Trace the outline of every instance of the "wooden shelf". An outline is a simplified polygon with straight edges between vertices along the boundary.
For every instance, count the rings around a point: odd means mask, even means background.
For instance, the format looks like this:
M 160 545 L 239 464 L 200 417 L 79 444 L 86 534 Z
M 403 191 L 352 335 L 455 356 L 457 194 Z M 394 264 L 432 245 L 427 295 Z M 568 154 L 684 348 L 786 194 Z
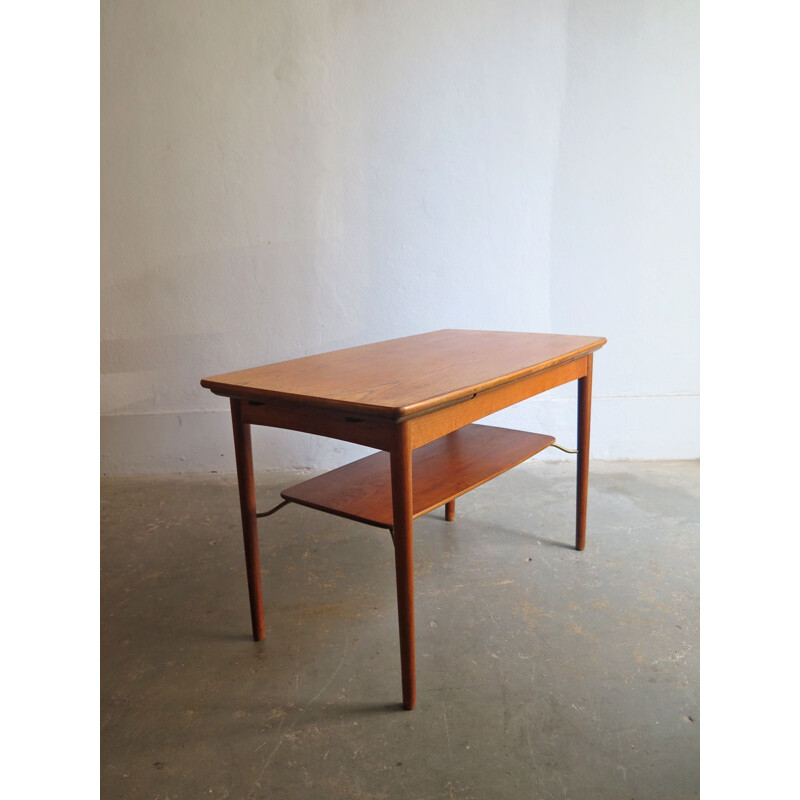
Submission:
M 413 451 L 413 486 L 414 518 L 424 515 L 533 456 L 555 441 L 551 436 L 477 424 L 472 424 Z M 358 521 L 385 528 L 392 528 L 393 520 L 389 453 L 380 452 L 283 490 L 280 495 L 286 500 Z

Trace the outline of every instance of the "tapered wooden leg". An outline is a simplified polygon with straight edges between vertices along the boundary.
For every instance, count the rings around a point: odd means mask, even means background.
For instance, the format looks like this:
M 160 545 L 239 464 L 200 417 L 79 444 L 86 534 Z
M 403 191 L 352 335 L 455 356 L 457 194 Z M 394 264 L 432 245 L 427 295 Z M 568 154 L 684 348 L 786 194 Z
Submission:
M 256 642 L 264 639 L 265 635 L 261 584 L 255 492 L 250 425 L 242 422 L 241 401 L 231 398 L 231 408 L 243 534 L 253 638 Z
M 576 549 L 581 552 L 585 547 L 589 468 L 590 435 L 592 380 L 593 357 L 591 353 L 587 358 L 587 375 L 578 381 L 578 438 L 577 477 L 576 519 Z
M 445 504 L 445 517 L 446 521 L 450 522 L 454 520 L 455 516 L 455 500 L 452 500 Z
M 399 424 L 396 444 L 390 453 L 393 508 L 395 560 L 401 660 L 403 705 L 408 710 L 413 709 L 416 703 L 415 664 L 414 590 L 413 527 L 412 453 L 407 425 Z

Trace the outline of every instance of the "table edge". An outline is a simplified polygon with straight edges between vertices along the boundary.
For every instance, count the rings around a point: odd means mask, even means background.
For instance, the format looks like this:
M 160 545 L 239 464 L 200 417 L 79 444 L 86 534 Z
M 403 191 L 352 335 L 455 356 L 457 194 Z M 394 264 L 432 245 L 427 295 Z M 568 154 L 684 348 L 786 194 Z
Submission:
M 430 412 L 483 392 L 553 368 L 587 356 L 602 348 L 607 342 L 606 337 L 598 337 L 596 341 L 554 359 L 532 365 L 526 368 L 440 395 L 433 396 L 406 406 L 385 406 L 289 393 L 260 388 L 237 386 L 205 378 L 200 381 L 201 386 L 220 396 L 252 402 L 278 401 L 304 407 L 327 409 L 369 417 L 376 417 L 400 422 L 410 417 Z

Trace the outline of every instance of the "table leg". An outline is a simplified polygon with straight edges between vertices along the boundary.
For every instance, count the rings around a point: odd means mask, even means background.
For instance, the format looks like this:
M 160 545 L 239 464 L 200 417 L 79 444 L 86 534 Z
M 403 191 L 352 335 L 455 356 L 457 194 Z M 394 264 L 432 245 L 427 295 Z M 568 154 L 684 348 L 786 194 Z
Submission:
M 593 355 L 589 354 L 587 358 L 587 375 L 578 380 L 578 436 L 576 519 L 576 549 L 581 552 L 585 547 L 589 470 L 590 434 L 592 383 Z
M 446 504 L 445 509 L 445 517 L 446 521 L 453 521 L 455 517 L 455 500 L 451 500 Z
M 250 607 L 253 636 L 254 641 L 259 641 L 265 638 L 265 631 L 262 596 L 255 492 L 250 425 L 242 421 L 242 400 L 231 399 L 231 409 L 240 503 Z
M 403 705 L 408 710 L 414 709 L 416 701 L 415 668 L 414 597 L 413 522 L 412 455 L 408 426 L 400 423 L 396 442 L 390 453 L 393 509 L 395 561 L 401 660 Z

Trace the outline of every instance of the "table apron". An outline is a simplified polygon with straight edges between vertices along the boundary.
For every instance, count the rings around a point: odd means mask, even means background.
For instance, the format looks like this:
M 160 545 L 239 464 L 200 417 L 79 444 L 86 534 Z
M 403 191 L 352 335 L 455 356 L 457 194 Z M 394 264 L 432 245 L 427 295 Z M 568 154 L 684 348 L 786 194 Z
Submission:
M 276 401 L 261 403 L 241 399 L 242 421 L 247 424 L 283 428 L 346 441 L 389 452 L 396 444 L 400 425 L 408 425 L 412 450 L 416 449 L 488 415 L 555 387 L 583 377 L 587 374 L 589 355 L 476 394 L 471 397 L 410 418 L 397 420 L 373 417 L 324 408 L 315 408 Z
M 405 423 L 410 426 L 412 448 L 415 449 L 452 432 L 488 415 L 555 387 L 583 377 L 587 374 L 591 354 L 477 394 L 466 400 L 410 419 Z
M 390 451 L 395 440 L 396 425 L 393 420 L 367 417 L 361 415 L 323 408 L 313 408 L 275 402 L 268 402 L 264 404 L 255 404 L 251 401 L 241 400 L 243 421 L 248 424 L 282 428 L 318 435 L 358 444 L 381 450 Z

